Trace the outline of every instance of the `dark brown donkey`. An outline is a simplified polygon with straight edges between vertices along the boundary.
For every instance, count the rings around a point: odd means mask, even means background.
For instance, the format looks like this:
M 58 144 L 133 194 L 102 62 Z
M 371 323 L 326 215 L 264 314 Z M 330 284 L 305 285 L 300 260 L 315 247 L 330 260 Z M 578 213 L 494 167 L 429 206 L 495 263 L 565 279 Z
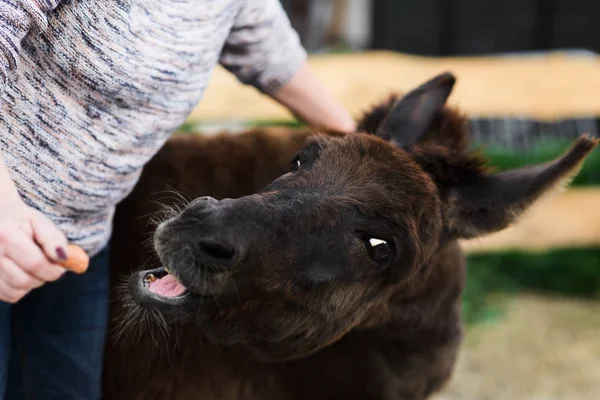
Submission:
M 312 134 L 306 130 L 274 135 L 261 131 L 221 137 L 175 136 L 149 164 L 134 192 L 119 207 L 115 219 L 112 263 L 113 283 L 121 288 L 112 303 L 116 321 L 106 353 L 105 398 L 112 400 L 171 400 L 425 399 L 441 388 L 451 375 L 461 340 L 461 298 L 466 264 L 456 239 L 477 237 L 505 228 L 543 195 L 565 185 L 598 142 L 582 136 L 563 157 L 549 163 L 501 173 L 487 172 L 484 160 L 469 148 L 465 118 L 444 106 L 456 79 L 451 74 L 442 74 L 400 98 L 393 97 L 364 115 L 358 134 Z M 156 217 L 156 212 L 165 209 L 152 201 L 170 188 L 195 200 Z M 161 200 L 175 208 L 179 201 Z M 149 270 L 136 272 L 144 263 Z M 154 230 L 153 217 L 161 222 Z

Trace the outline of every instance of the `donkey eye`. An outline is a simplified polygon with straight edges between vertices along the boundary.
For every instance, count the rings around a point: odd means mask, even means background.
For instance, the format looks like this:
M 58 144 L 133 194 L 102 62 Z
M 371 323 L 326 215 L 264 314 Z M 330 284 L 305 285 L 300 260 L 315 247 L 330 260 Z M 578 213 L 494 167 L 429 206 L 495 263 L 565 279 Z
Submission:
M 376 261 L 381 262 L 386 261 L 392 254 L 392 248 L 387 241 L 380 239 L 374 238 L 370 238 L 369 241 L 370 250 L 369 253 L 371 257 Z
M 375 238 L 371 238 L 369 241 L 371 247 L 375 247 L 381 245 L 385 245 L 388 243 L 384 240 L 383 240 Z
M 301 163 L 299 157 L 297 157 L 292 161 L 292 165 L 291 167 L 292 171 L 296 171 L 300 169 Z

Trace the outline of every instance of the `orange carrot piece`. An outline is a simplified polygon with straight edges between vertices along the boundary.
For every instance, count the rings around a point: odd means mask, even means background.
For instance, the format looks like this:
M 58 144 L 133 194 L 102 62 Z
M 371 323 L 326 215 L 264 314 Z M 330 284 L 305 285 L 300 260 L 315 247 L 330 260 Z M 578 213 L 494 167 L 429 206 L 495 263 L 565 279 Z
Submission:
M 65 268 L 75 273 L 80 274 L 84 273 L 87 269 L 89 265 L 89 257 L 82 248 L 76 245 L 70 244 L 67 247 L 67 260 L 60 264 Z

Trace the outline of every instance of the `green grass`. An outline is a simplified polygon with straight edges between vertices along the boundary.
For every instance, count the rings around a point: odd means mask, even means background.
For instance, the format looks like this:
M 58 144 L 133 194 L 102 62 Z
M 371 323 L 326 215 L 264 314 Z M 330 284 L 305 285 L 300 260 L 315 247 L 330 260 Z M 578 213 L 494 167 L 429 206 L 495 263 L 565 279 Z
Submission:
M 176 130 L 175 134 L 181 134 L 194 133 L 202 130 L 199 127 L 200 123 L 196 121 L 187 121 L 180 125 Z
M 467 323 L 475 323 L 500 317 L 504 306 L 511 296 L 517 293 L 531 291 L 575 297 L 600 299 L 600 247 L 575 248 L 559 249 L 542 252 L 515 251 L 474 254 L 467 257 L 468 268 L 467 279 L 463 300 L 463 311 Z
M 267 127 L 271 126 L 284 127 L 290 127 L 295 128 L 307 126 L 307 124 L 301 121 L 295 120 L 279 120 L 275 121 L 269 120 L 256 120 L 249 123 L 250 126 L 257 127 Z

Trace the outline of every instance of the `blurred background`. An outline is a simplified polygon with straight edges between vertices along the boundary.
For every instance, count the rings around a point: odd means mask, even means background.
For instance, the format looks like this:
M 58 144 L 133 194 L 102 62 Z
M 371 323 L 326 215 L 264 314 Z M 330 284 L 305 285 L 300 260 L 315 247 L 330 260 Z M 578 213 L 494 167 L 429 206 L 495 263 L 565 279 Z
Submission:
M 280 0 L 310 55 L 309 63 L 335 96 L 356 116 L 392 91 L 404 92 L 443 71 L 450 70 L 459 78 L 449 102 L 468 114 L 473 144 L 481 147 L 498 171 L 548 160 L 564 152 L 574 138 L 584 133 L 599 137 L 600 122 L 600 0 Z M 586 400 L 600 398 L 600 149 L 590 156 L 568 191 L 540 202 L 518 224 L 498 234 L 463 244 L 468 253 L 469 269 L 463 309 L 467 324 L 467 337 L 453 382 L 437 399 Z M 220 69 L 215 74 L 203 100 L 180 131 L 199 131 L 208 134 L 226 129 L 237 133 L 250 126 L 301 125 L 288 111 Z
M 577 48 L 593 51 L 600 51 L 600 27 L 594 17 L 600 15 L 600 2 L 592 0 L 402 0 L 280 0 L 302 39 L 304 45 L 310 52 L 321 52 L 339 48 L 355 50 L 382 49 L 432 56 L 488 54 L 502 52 L 537 51 L 565 48 Z

